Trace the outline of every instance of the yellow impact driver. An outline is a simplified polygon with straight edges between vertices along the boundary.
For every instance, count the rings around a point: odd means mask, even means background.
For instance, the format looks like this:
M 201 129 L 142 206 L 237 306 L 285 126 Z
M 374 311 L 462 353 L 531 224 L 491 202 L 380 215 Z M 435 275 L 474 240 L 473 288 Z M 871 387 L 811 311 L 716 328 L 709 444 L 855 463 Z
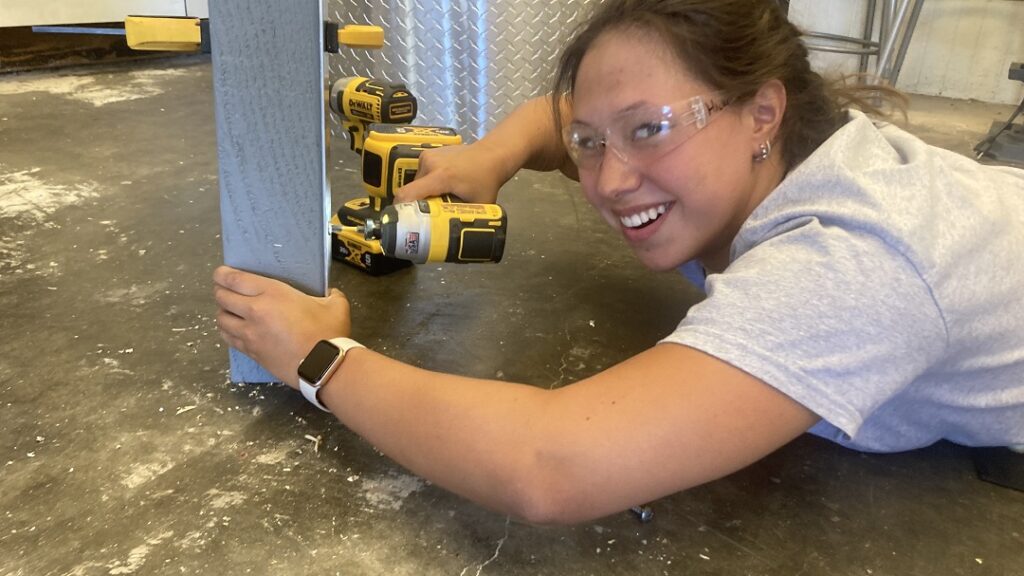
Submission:
M 338 232 L 362 233 L 367 240 L 379 240 L 384 255 L 418 264 L 433 262 L 468 263 L 500 262 L 503 255 L 507 228 L 507 216 L 502 207 L 495 204 L 473 204 L 459 202 L 457 198 L 449 195 L 417 201 L 393 204 L 384 208 L 379 217 L 369 219 L 360 227 L 341 226 L 332 228 Z

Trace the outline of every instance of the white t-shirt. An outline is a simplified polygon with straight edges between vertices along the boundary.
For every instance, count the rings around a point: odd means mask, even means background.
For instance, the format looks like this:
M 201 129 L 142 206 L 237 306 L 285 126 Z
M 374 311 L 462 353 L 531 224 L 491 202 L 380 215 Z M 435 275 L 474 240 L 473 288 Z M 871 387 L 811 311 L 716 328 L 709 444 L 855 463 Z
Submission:
M 972 160 L 929 145 L 890 124 L 877 126 L 860 112 L 851 112 L 849 121 L 791 173 L 747 219 L 731 246 L 731 264 L 724 272 L 706 277 L 706 300 L 694 306 L 672 334 L 663 340 L 699 349 L 749 373 L 791 397 L 824 418 L 810 431 L 845 445 L 869 451 L 897 451 L 926 446 L 941 439 L 974 446 L 1024 444 L 1024 170 L 980 165 Z

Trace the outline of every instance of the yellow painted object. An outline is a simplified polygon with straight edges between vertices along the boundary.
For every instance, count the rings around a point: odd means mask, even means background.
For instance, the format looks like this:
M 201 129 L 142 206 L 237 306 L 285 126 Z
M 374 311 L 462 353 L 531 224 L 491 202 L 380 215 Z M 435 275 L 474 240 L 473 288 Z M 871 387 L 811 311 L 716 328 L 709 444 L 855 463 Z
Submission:
M 499 262 L 503 252 L 507 222 L 503 208 L 496 204 L 469 204 L 451 201 L 451 198 L 433 197 L 426 200 L 431 209 L 429 217 L 430 236 L 431 240 L 427 260 L 429 262 Z M 495 260 L 494 244 L 501 244 Z
M 384 44 L 384 32 L 381 27 L 369 25 L 347 25 L 338 30 L 338 41 L 340 45 L 344 45 L 356 48 L 381 48 Z
M 130 16 L 125 19 L 125 30 L 127 42 L 131 49 L 140 50 L 193 52 L 199 50 L 202 42 L 200 24 L 200 19 L 196 18 L 166 17 L 152 17 Z
M 373 124 L 363 142 L 362 163 L 362 172 L 364 188 L 371 199 L 372 210 L 378 212 L 394 200 L 394 191 L 412 181 L 419 169 L 419 157 L 424 150 L 461 143 L 461 138 L 453 129 L 446 127 L 381 124 Z
M 378 141 L 411 144 L 423 144 L 450 145 L 461 144 L 462 140 L 456 131 L 449 127 L 409 125 L 376 124 L 368 137 Z

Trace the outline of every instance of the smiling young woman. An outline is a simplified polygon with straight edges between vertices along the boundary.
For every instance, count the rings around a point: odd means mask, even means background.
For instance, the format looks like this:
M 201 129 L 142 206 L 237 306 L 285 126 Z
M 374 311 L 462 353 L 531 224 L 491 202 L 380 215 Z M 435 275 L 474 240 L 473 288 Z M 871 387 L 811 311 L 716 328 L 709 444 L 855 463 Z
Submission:
M 599 517 L 717 478 L 748 465 L 808 430 L 852 448 L 875 451 L 911 450 L 944 439 L 977 447 L 1024 443 L 1024 315 L 1010 313 L 1024 288 L 1024 265 L 1014 259 L 1024 241 L 1024 171 L 984 166 L 932 146 L 846 105 L 863 100 L 862 91 L 835 92 L 811 69 L 799 34 L 772 0 L 608 0 L 565 50 L 551 97 L 528 102 L 477 143 L 423 154 L 420 177 L 397 194 L 403 200 L 454 191 L 469 200 L 493 200 L 499 186 L 520 167 L 560 170 L 579 179 L 585 196 L 650 269 L 682 268 L 708 295 L 656 346 L 598 374 L 555 390 L 425 371 L 361 347 L 351 339 L 348 302 L 339 291 L 319 300 L 270 279 L 223 267 L 214 275 L 219 328 L 228 343 L 251 356 L 295 388 L 300 385 L 296 369 L 303 364 L 304 393 L 412 472 L 488 507 L 536 522 L 576 522 Z

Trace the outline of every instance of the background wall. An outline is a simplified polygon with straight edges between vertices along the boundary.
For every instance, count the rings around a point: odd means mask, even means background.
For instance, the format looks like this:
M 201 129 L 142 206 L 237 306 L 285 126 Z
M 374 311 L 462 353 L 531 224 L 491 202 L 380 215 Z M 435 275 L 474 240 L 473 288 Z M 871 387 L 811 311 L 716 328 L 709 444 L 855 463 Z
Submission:
M 352 51 L 328 57 L 332 79 L 352 75 L 382 76 L 406 81 L 421 100 L 420 122 L 455 126 L 467 137 L 479 136 L 517 104 L 545 90 L 554 69 L 558 48 L 590 9 L 602 0 L 324 0 L 326 15 L 343 23 L 372 23 L 385 27 L 387 46 L 380 52 Z M 926 0 L 897 86 L 907 92 L 1015 104 L 1024 96 L 1024 84 L 1006 79 L 1009 63 L 1024 60 L 1024 0 Z M 118 21 L 128 14 L 153 14 L 207 16 L 208 0 L 106 0 L 95 2 L 72 2 L 61 0 L 0 0 L 0 26 Z M 862 28 L 866 0 L 791 0 L 790 17 L 804 29 L 857 36 Z M 827 73 L 856 71 L 858 57 L 816 53 L 812 53 L 816 68 Z
M 421 110 L 418 122 L 455 126 L 467 138 L 478 137 L 521 102 L 546 90 L 556 64 L 559 47 L 598 0 L 388 0 L 326 0 L 328 15 L 342 23 L 370 23 L 385 27 L 387 45 L 381 52 L 349 51 L 328 57 L 331 79 L 354 75 L 382 76 L 405 81 L 419 98 Z M 1006 79 L 1009 63 L 1024 60 L 1024 2 L 1009 0 L 926 0 L 898 85 L 908 92 L 1016 104 L 1024 94 L 1024 85 Z M 791 17 L 804 29 L 859 36 L 865 10 L 864 0 L 791 0 Z M 831 73 L 856 70 L 857 57 L 813 53 L 816 68 Z
M 1007 74 L 1010 63 L 1024 60 L 1024 2 L 1017 0 L 925 0 L 921 14 L 897 86 L 906 92 L 998 103 L 1015 104 L 1024 96 L 1024 84 L 1007 80 Z M 866 0 L 791 0 L 790 18 L 804 29 L 859 37 L 862 31 Z M 817 69 L 828 72 L 856 72 L 858 57 L 817 52 L 811 55 Z
M 389 0 L 385 2 L 366 0 L 328 0 L 328 15 L 341 23 L 369 23 L 385 28 L 386 46 L 382 51 L 342 50 L 341 54 L 328 56 L 331 80 L 353 75 L 378 76 L 405 81 L 418 98 L 420 110 L 416 123 L 454 126 L 465 137 L 478 137 L 520 103 L 545 91 L 554 71 L 559 47 L 582 19 L 587 7 L 599 2 L 587 0 Z

